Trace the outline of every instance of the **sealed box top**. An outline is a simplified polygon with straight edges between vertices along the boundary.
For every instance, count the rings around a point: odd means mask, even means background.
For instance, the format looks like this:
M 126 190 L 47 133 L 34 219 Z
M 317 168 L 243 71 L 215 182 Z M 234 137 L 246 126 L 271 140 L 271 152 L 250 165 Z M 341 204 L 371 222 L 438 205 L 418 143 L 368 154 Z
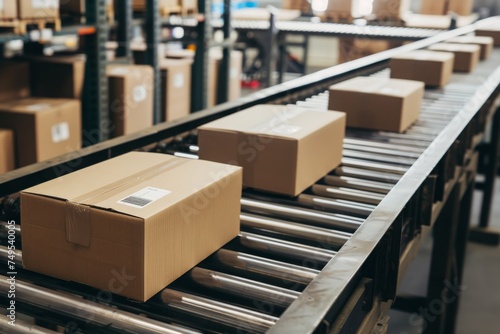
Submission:
M 195 190 L 204 188 L 236 172 L 242 168 L 228 165 L 224 167 L 225 173 L 221 173 L 221 164 L 212 162 L 179 158 L 163 154 L 140 152 L 132 152 L 97 164 L 24 190 L 23 194 L 33 194 L 62 200 L 73 203 L 125 214 L 131 216 L 145 219 L 151 217 L 167 208 L 192 195 Z
M 0 110 L 26 114 L 31 114 L 35 115 L 50 111 L 53 111 L 62 108 L 66 108 L 68 103 L 79 103 L 79 100 L 69 99 L 40 98 L 26 98 L 24 99 L 0 103 Z
M 333 122 L 345 116 L 345 113 L 335 112 L 328 112 L 310 109 L 301 108 L 296 106 L 270 105 L 258 105 L 200 126 L 199 129 L 204 130 L 214 130 L 235 133 L 243 133 L 259 135 L 264 135 L 276 138 L 295 141 L 306 137 L 318 129 L 323 127 L 328 123 Z
M 479 45 L 471 44 L 448 43 L 447 43 L 440 43 L 429 46 L 428 50 L 435 50 L 453 52 L 460 52 L 473 53 L 478 52 L 479 54 L 480 49 Z
M 494 41 L 495 40 L 491 37 L 487 36 L 479 36 L 468 35 L 464 36 L 460 36 L 447 40 L 447 42 L 459 43 L 470 44 L 472 44 L 493 45 Z
M 409 52 L 396 56 L 392 57 L 392 59 L 403 59 L 407 60 L 428 61 L 445 62 L 451 59 L 454 59 L 454 54 L 451 52 L 445 52 L 425 50 L 417 50 Z
M 370 94 L 376 94 L 397 97 L 405 97 L 419 89 L 420 89 L 424 86 L 423 82 L 401 79 L 370 77 L 356 77 L 331 86 L 330 89 L 341 91 L 352 91 Z

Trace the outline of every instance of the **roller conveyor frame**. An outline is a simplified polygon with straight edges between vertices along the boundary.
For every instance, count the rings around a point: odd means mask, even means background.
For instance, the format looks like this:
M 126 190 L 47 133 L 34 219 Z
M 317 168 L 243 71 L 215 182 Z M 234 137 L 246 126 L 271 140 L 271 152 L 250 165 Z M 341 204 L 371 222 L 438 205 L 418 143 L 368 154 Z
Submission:
M 439 213 L 449 216 L 459 227 L 464 224 L 453 212 L 453 207 L 463 199 L 470 200 L 474 158 L 470 152 L 477 137 L 476 130 L 484 127 L 486 110 L 492 105 L 492 97 L 498 96 L 500 79 L 500 68 L 497 68 L 482 85 L 464 107 L 432 141 L 431 145 L 400 179 L 354 234 L 335 255 L 280 317 L 268 333 L 289 333 L 337 332 L 350 329 L 360 330 L 370 327 L 369 322 L 376 324 L 384 313 L 383 308 L 395 299 L 397 283 L 422 239 L 430 230 L 423 225 L 433 225 L 440 235 L 446 235 Z M 405 46 L 334 67 L 262 91 L 247 97 L 190 116 L 182 120 L 168 124 L 161 124 L 139 133 L 101 143 L 83 150 L 17 170 L 0 176 L 0 196 L 11 194 L 33 185 L 127 152 L 145 147 L 182 134 L 210 121 L 257 104 L 266 103 L 288 103 L 323 92 L 330 84 L 358 75 L 371 74 L 385 68 L 390 57 L 405 51 L 419 49 L 448 38 L 474 31 L 483 22 L 441 34 Z M 405 240 L 403 236 L 409 217 L 412 225 Z M 464 230 L 457 227 L 455 232 L 459 237 Z M 452 240 L 443 238 L 443 245 L 449 245 Z M 448 255 L 449 248 L 438 248 Z M 443 324 L 438 320 L 433 326 Z M 430 295 L 441 291 L 430 291 Z M 361 314 L 365 318 L 355 318 Z

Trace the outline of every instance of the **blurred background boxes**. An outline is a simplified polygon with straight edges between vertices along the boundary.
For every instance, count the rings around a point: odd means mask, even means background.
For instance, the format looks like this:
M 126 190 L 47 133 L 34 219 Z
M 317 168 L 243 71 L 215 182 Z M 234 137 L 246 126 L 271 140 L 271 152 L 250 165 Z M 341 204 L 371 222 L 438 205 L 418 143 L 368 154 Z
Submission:
M 30 96 L 30 67 L 29 63 L 25 62 L 4 61 L 0 61 L 0 102 L 5 101 L 23 98 Z
M 15 167 L 14 142 L 14 132 L 9 129 L 4 129 L 0 128 L 0 174 L 8 172 L 14 169 Z
M 440 43 L 432 45 L 427 49 L 435 51 L 451 52 L 455 54 L 454 67 L 454 72 L 469 72 L 473 71 L 476 67 L 479 61 L 480 55 L 480 48 L 478 45 L 468 44 L 444 43 Z

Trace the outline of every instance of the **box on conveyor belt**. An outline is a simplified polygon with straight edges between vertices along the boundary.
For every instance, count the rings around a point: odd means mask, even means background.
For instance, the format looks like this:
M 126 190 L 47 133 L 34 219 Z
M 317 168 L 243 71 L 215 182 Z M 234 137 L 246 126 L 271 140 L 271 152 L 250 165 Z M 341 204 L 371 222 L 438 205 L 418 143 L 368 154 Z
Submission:
M 455 57 L 454 62 L 454 66 L 453 70 L 456 72 L 472 72 L 478 64 L 480 56 L 480 46 L 472 44 L 445 43 L 444 43 L 438 43 L 428 47 L 429 50 L 436 51 L 450 52 L 454 53 Z
M 4 61 L 0 61 L 0 102 L 5 101 L 23 98 L 30 96 L 30 68 L 29 63 L 25 62 Z
M 484 36 L 479 36 L 467 35 L 465 36 L 461 36 L 446 40 L 447 44 L 448 43 L 471 44 L 480 46 L 480 59 L 483 60 L 487 59 L 490 55 L 493 49 L 494 44 L 494 40 L 492 37 Z
M 500 46 L 500 19 L 497 18 L 495 22 L 496 23 L 489 24 L 485 26 L 482 26 L 477 29 L 476 28 L 475 34 L 478 36 L 483 36 L 492 37 L 494 40 L 494 46 Z
M 417 50 L 405 53 L 391 58 L 390 64 L 391 78 L 412 80 L 421 81 L 430 86 L 443 86 L 447 84 L 451 78 L 453 72 L 454 54 L 449 52 L 443 52 L 424 50 Z
M 31 80 L 31 90 L 33 96 L 59 98 L 70 98 L 81 99 L 82 95 L 85 71 L 85 65 L 86 57 L 83 55 L 76 55 L 74 56 L 35 57 L 28 58 L 30 62 Z
M 113 137 L 129 134 L 141 130 L 145 129 L 153 125 L 153 93 L 154 79 L 152 67 L 147 65 L 115 65 L 108 65 L 106 70 L 109 84 L 109 105 L 112 124 L 111 131 Z
M 24 99 L 0 103 L 0 127 L 15 130 L 15 151 L 17 161 L 16 166 L 21 167 L 58 156 L 81 148 L 81 105 L 80 101 L 73 99 L 28 98 Z
M 23 266 L 27 269 L 62 279 L 81 283 L 144 302 L 239 234 L 239 222 L 242 168 L 212 162 L 180 158 L 157 153 L 131 152 L 25 190 L 21 194 L 21 211 L 23 222 Z
M 161 70 L 162 96 L 161 105 L 163 116 L 165 121 L 172 121 L 189 115 L 191 110 L 191 76 L 193 59 L 187 58 L 180 59 L 162 59 L 159 64 Z
M 17 2 L 13 0 L 0 0 L 0 20 L 9 20 L 16 19 L 17 17 Z
M 243 166 L 243 185 L 252 188 L 292 196 L 297 195 L 340 164 L 345 130 L 345 114 L 340 112 L 330 112 L 307 109 L 294 106 L 266 105 L 258 105 L 201 126 L 198 131 L 199 157 L 203 159 Z
M 31 19 L 40 18 L 51 19 L 59 17 L 59 0 L 18 0 L 18 9 L 19 19 Z M 10 1 L 16 1 L 14 0 L 7 0 Z
M 356 77 L 331 86 L 329 88 L 329 110 L 337 110 L 346 112 L 347 123 L 347 127 L 398 132 L 403 132 L 418 119 L 422 99 L 424 91 L 424 83 L 419 81 L 371 77 Z
M 5 173 L 14 169 L 15 167 L 14 144 L 14 132 L 9 129 L 4 129 L 0 128 L 0 174 Z

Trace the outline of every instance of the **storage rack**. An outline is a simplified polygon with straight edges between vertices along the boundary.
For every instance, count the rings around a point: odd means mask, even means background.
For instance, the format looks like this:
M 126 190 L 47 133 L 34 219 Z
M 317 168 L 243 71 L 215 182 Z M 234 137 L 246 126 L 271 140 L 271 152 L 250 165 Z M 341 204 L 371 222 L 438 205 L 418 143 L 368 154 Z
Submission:
M 18 300 L 24 304 L 23 311 L 32 314 L 42 313 L 53 322 L 67 324 L 69 320 L 77 326 L 90 326 L 90 331 L 105 324 L 106 330 L 151 332 L 155 329 L 189 331 L 184 327 L 203 326 L 203 331 L 248 331 L 277 333 L 290 332 L 311 333 L 315 332 L 370 331 L 377 325 L 382 331 L 386 325 L 387 309 L 396 296 L 396 287 L 426 235 L 433 229 L 436 242 L 433 254 L 430 288 L 426 297 L 398 298 L 396 306 L 413 311 L 427 302 L 440 298 L 446 280 L 457 277 L 460 285 L 476 159 L 474 148 L 482 137 L 487 122 L 498 124 L 499 113 L 492 106 L 500 91 L 499 50 L 494 50 L 491 60 L 484 62 L 471 75 L 454 75 L 451 83 L 443 90 L 426 90 L 421 119 L 413 128 L 401 135 L 379 132 L 349 131 L 344 146 L 344 164 L 327 177 L 329 183 L 360 190 L 360 180 L 364 191 L 383 194 L 381 202 L 375 207 L 377 196 L 366 197 L 364 204 L 353 205 L 343 194 L 323 199 L 322 184 L 299 197 L 298 201 L 245 191 L 242 203 L 244 228 L 240 236 L 209 259 L 226 269 L 232 268 L 232 274 L 214 270 L 211 262 L 195 269 L 147 303 L 138 304 L 113 295 L 111 303 L 116 309 L 99 302 L 93 289 L 27 272 L 19 272 Z M 0 196 L 8 195 L 44 181 L 130 151 L 147 148 L 170 154 L 196 155 L 196 134 L 191 131 L 202 124 L 260 103 L 296 104 L 306 107 L 325 106 L 325 90 L 330 84 L 358 75 L 383 75 L 391 56 L 421 48 L 474 30 L 481 23 L 444 33 L 418 42 L 324 70 L 282 85 L 271 87 L 254 95 L 201 112 L 173 124 L 160 124 L 143 132 L 116 139 L 81 150 L 77 155 L 66 155 L 0 176 Z M 458 299 L 448 305 L 425 330 L 430 333 L 448 333 L 453 331 Z M 198 279 L 208 284 L 207 290 L 190 291 L 184 284 Z M 277 272 L 270 271 L 277 259 L 290 262 Z M 268 293 L 258 294 L 253 288 L 260 283 L 267 284 Z M 253 272 L 253 280 L 248 282 L 233 273 Z M 320 271 L 304 266 L 303 258 L 314 260 Z M 279 280 L 295 284 L 295 289 L 279 289 Z M 232 285 L 240 283 L 249 289 L 248 296 Z M 0 288 L 2 294 L 7 287 L 3 279 Z M 283 226 L 279 220 L 294 220 Z M 220 286 L 220 278 L 224 278 L 227 284 Z M 241 254 L 254 249 L 254 255 Z M 201 291 L 204 297 L 192 295 Z

